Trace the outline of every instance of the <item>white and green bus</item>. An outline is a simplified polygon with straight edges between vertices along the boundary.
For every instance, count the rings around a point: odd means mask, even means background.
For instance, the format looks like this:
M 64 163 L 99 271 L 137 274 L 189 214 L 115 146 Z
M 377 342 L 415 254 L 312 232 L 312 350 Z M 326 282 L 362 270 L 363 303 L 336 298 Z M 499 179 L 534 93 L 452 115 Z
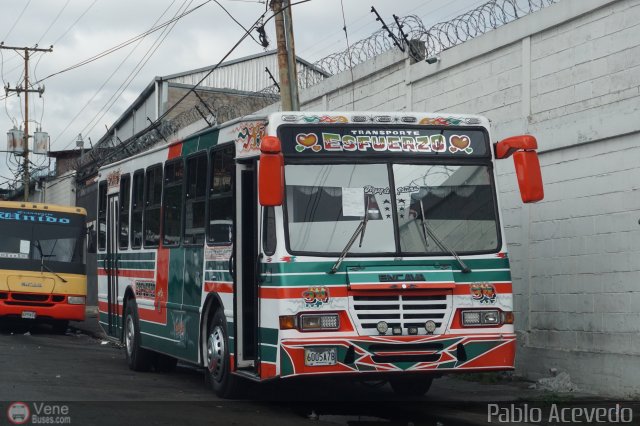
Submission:
M 98 231 L 98 291 L 101 324 L 109 335 L 124 342 L 129 366 L 134 370 L 171 369 L 179 360 L 205 367 L 207 378 L 218 395 L 231 398 L 239 393 L 242 381 L 330 375 L 351 380 L 388 380 L 400 394 L 424 394 L 434 378 L 447 373 L 513 370 L 516 344 L 512 282 L 496 187 L 495 160 L 513 156 L 523 202 L 536 202 L 544 197 L 535 139 L 527 134 L 492 143 L 488 120 L 479 116 L 448 114 L 348 112 L 282 112 L 264 116 L 247 116 L 99 169 Z

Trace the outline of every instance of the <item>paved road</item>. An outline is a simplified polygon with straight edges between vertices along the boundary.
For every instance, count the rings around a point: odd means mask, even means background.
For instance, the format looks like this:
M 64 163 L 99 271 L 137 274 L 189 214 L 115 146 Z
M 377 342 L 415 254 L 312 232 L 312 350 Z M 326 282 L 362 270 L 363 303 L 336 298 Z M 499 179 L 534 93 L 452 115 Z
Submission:
M 75 330 L 70 331 L 65 335 L 55 335 L 47 325 L 25 327 L 0 321 L 0 401 L 57 401 L 69 407 L 72 424 L 147 424 L 162 425 L 185 424 L 243 424 L 251 425 L 344 424 L 406 424 L 444 425 L 467 424 L 487 418 L 476 410 L 476 415 L 459 411 L 471 400 L 492 402 L 534 395 L 521 385 L 516 396 L 513 385 L 491 385 L 490 389 L 480 384 L 450 379 L 436 380 L 429 394 L 423 398 L 403 401 L 397 398 L 388 386 L 366 386 L 361 384 L 285 382 L 250 386 L 248 401 L 222 401 L 205 387 L 202 371 L 180 364 L 176 371 L 169 374 L 132 372 L 127 368 L 122 348 Z M 0 402 L 0 425 L 6 422 L 7 403 Z M 459 401 L 454 405 L 445 405 L 442 401 Z

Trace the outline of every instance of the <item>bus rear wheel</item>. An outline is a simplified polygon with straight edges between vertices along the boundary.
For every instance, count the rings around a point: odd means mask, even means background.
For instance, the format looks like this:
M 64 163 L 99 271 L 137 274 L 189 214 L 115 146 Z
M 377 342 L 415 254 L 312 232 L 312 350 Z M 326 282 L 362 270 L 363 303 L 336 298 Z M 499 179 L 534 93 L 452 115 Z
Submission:
M 229 342 L 227 331 L 227 324 L 223 311 L 219 309 L 210 320 L 207 328 L 206 343 L 206 350 L 204 358 L 206 363 L 206 380 L 218 397 L 232 399 L 241 397 L 243 392 L 241 380 L 231 374 L 231 369 Z
M 125 345 L 127 362 L 130 369 L 136 371 L 148 371 L 150 368 L 153 354 L 140 346 L 140 332 L 137 305 L 134 299 L 129 299 L 126 304 L 125 315 L 124 340 Z
M 394 392 L 399 395 L 404 396 L 422 396 L 427 393 L 431 386 L 433 379 L 432 377 L 405 377 L 403 378 L 391 379 L 389 382 Z

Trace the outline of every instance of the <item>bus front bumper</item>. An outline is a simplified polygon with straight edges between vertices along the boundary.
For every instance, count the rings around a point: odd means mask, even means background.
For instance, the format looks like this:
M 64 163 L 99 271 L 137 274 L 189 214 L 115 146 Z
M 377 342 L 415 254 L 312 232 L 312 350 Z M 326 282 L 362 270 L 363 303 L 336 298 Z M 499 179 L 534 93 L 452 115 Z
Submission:
M 0 295 L 0 317 L 35 319 L 84 321 L 85 317 L 85 304 L 69 304 L 66 296 L 62 302 L 53 301 L 53 295 L 47 301 L 34 301 L 16 300 L 11 293 L 4 293 Z
M 327 338 L 282 340 L 280 348 L 280 377 L 290 377 L 308 375 L 346 374 L 367 374 L 424 373 L 437 374 L 459 372 L 488 371 L 506 371 L 514 369 L 516 342 L 515 334 L 476 334 L 472 335 L 408 336 L 361 336 L 350 338 Z

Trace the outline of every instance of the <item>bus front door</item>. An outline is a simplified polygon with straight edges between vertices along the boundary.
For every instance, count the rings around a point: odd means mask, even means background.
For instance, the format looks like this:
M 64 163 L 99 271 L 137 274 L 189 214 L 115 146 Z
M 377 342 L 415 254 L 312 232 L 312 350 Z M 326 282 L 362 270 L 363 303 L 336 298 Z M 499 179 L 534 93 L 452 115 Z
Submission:
M 236 352 L 237 368 L 244 369 L 257 368 L 257 338 L 258 316 L 258 277 L 256 269 L 258 262 L 258 219 L 257 196 L 257 181 L 256 164 L 238 164 L 236 171 L 236 183 L 235 187 L 236 195 L 235 240 L 235 258 L 236 304 L 235 308 L 236 322 Z
M 105 268 L 107 275 L 107 279 L 108 317 L 107 321 L 108 325 L 108 334 L 113 337 L 120 337 L 120 322 L 119 318 L 121 314 L 118 303 L 118 228 L 119 198 L 117 194 L 109 196 L 108 202 L 107 219 L 107 254 L 105 262 Z

